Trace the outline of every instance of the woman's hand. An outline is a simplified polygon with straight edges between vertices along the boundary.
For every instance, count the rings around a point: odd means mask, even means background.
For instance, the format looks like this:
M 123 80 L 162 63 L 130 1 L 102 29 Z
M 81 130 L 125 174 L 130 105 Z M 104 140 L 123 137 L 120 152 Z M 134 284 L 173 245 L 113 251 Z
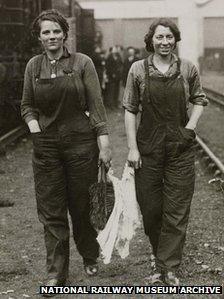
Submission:
M 109 141 L 108 135 L 102 135 L 98 136 L 98 144 L 100 152 L 99 155 L 99 166 L 102 163 L 104 163 L 107 169 L 109 169 L 111 165 L 111 151 Z
M 38 121 L 34 119 L 35 120 L 31 120 L 28 122 L 28 126 L 31 133 L 36 133 L 41 132 L 41 131 Z
M 106 148 L 102 148 L 100 149 L 99 158 L 99 166 L 102 163 L 104 163 L 107 169 L 109 169 L 111 165 L 111 151 L 109 147 L 104 147 Z
M 129 166 L 135 168 L 133 169 L 138 169 L 142 167 L 142 162 L 140 154 L 137 148 L 135 149 L 130 149 L 128 155 L 128 159 L 127 157 L 128 164 Z

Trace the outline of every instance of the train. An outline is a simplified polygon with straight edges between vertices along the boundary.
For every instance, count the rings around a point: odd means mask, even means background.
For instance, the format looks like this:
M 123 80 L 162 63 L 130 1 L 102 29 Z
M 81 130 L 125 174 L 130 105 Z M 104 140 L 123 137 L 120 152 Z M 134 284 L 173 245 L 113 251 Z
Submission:
M 43 10 L 54 8 L 59 10 L 67 19 L 70 25 L 70 32 L 67 44 L 71 51 L 76 51 L 84 53 L 91 57 L 94 50 L 95 34 L 95 30 L 94 11 L 82 8 L 77 1 L 73 0 L 0 0 L 0 89 L 0 136 L 22 123 L 20 112 L 20 104 L 22 93 L 24 73 L 26 64 L 29 59 L 42 51 L 40 44 L 31 36 L 31 24 L 35 17 Z

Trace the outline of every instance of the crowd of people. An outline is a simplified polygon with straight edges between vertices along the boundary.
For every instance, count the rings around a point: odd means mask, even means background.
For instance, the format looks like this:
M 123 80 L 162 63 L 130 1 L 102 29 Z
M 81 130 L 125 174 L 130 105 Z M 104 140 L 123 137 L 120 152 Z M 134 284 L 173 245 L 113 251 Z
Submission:
M 123 48 L 122 46 L 116 45 L 117 46 L 110 47 L 107 56 L 106 51 L 97 46 L 92 57 L 93 62 L 95 66 L 101 86 L 104 103 L 105 106 L 111 109 L 118 108 L 121 106 L 120 96 L 120 89 L 122 86 L 125 87 L 129 70 L 132 64 L 136 61 L 140 59 L 140 50 L 131 46 L 127 48 Z

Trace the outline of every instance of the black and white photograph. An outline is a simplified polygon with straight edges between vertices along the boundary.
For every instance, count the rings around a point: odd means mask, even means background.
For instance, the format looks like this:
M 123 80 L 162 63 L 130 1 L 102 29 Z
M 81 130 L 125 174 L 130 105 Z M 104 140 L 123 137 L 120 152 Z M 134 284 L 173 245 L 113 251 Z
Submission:
M 0 0 L 0 299 L 51 298 L 60 299 L 165 298 L 224 299 L 224 10 L 224 0 Z

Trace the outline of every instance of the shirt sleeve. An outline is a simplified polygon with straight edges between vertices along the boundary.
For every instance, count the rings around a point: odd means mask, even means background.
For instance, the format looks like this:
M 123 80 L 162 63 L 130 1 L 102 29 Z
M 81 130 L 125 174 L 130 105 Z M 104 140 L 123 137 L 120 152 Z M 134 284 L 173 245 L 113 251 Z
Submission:
M 22 98 L 21 103 L 21 115 L 25 122 L 27 123 L 31 120 L 36 119 L 38 119 L 38 114 L 35 110 L 33 103 L 34 103 L 34 94 L 32 80 L 32 64 L 31 60 L 30 60 L 27 65 L 25 70 L 24 81 Z
M 107 126 L 106 121 L 107 123 L 107 119 L 105 109 L 103 104 L 100 85 L 98 77 L 93 63 L 91 59 L 88 57 L 84 66 L 83 81 L 85 88 L 85 89 L 87 100 L 89 111 L 90 122 L 92 126 L 96 131 L 97 132 L 97 136 L 103 135 L 107 135 L 108 133 Z
M 189 84 L 189 88 L 190 96 L 189 100 L 192 104 L 196 105 L 200 105 L 204 106 L 208 105 L 208 100 L 202 88 L 202 86 L 200 78 L 199 73 L 196 67 L 192 64 L 189 73 L 189 78 L 188 80 Z
M 135 62 L 131 67 L 128 74 L 126 85 L 123 98 L 123 107 L 130 112 L 136 114 L 139 112 L 140 97 L 140 93 L 139 86 L 137 81 L 137 77 L 135 73 Z

